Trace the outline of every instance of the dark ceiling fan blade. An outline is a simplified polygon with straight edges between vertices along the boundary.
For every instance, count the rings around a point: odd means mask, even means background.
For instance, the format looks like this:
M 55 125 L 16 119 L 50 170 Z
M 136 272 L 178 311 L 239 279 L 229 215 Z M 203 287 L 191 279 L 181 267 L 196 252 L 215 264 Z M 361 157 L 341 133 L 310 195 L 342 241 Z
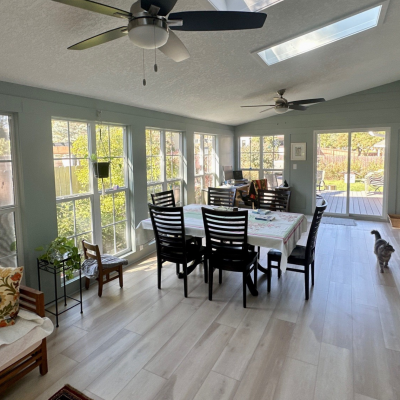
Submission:
M 149 11 L 149 10 L 152 5 L 156 7 L 160 8 L 158 15 L 165 16 L 171 12 L 175 5 L 177 1 L 178 0 L 141 0 L 141 6 L 143 10 Z
M 264 25 L 267 15 L 263 13 L 224 11 L 190 11 L 184 12 L 173 13 L 169 15 L 169 20 L 183 20 L 183 26 L 171 26 L 171 29 L 186 31 L 213 31 L 236 30 L 256 29 L 260 28 Z
M 53 1 L 72 6 L 76 7 L 90 11 L 100 13 L 105 15 L 117 17 L 122 18 L 120 17 L 130 18 L 131 14 L 129 12 L 112 7 L 105 5 L 89 0 L 53 0 Z
M 261 113 L 271 110 L 275 108 L 275 106 L 270 108 L 269 108 L 262 111 L 259 112 Z
M 241 106 L 242 108 L 249 107 L 273 107 L 276 105 L 250 105 L 246 106 Z
M 304 111 L 307 110 L 307 107 L 306 107 L 299 105 L 289 105 L 288 108 L 292 110 Z
M 318 98 L 314 99 L 308 99 L 304 100 L 292 101 L 287 104 L 291 105 L 310 104 L 312 104 L 316 103 L 323 102 L 326 100 L 323 98 Z
M 127 35 L 128 31 L 126 27 L 121 27 L 114 29 L 95 36 L 78 43 L 68 48 L 70 50 L 83 50 L 105 43 L 122 37 Z
M 187 49 L 183 43 L 179 38 L 174 32 L 170 30 L 168 39 L 167 43 L 163 46 L 158 48 L 160 51 L 168 57 L 177 62 L 183 61 L 189 58 L 190 55 Z

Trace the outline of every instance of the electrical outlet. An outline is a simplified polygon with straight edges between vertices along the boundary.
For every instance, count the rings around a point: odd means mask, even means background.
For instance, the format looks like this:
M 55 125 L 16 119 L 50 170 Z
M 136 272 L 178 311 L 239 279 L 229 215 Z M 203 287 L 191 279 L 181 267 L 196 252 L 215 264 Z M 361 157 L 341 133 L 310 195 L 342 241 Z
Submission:
M 296 170 L 297 170 L 297 164 L 293 164 L 293 169 Z
M 140 245 L 139 248 L 140 251 L 144 250 L 143 249 L 143 245 Z

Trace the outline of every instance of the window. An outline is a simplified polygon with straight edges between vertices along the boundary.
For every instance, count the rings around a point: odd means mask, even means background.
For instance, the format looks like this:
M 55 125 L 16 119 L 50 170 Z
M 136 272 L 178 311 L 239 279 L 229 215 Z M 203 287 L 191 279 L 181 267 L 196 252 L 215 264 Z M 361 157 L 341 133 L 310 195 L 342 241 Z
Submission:
M 284 0 L 238 0 L 234 1 L 230 0 L 208 0 L 213 6 L 216 9 L 220 11 L 237 11 L 252 12 L 256 12 L 265 9 L 278 3 Z
M 268 179 L 270 186 L 277 186 L 281 185 L 283 181 L 284 159 L 284 135 L 269 135 L 271 136 L 255 137 L 240 137 L 240 167 L 243 171 L 243 177 L 252 180 L 259 179 L 262 177 Z
M 314 31 L 277 45 L 257 53 L 267 65 L 272 65 L 285 60 L 307 52 L 359 33 L 377 26 L 380 19 L 383 4 L 326 26 Z
M 216 185 L 216 139 L 214 135 L 198 134 L 194 134 L 194 140 L 195 184 L 195 200 L 196 204 L 201 204 L 203 201 L 202 190 Z
M 240 137 L 240 167 L 243 171 L 243 177 L 247 179 L 252 180 L 259 179 L 260 173 L 260 145 L 261 137 Z
M 14 173 L 13 166 L 13 144 L 11 116 L 0 114 L 0 267 L 17 267 L 16 222 L 16 215 L 18 211 L 16 206 L 15 195 Z
M 100 161 L 105 161 L 110 160 L 110 171 L 109 178 L 102 180 L 105 190 L 105 194 L 100 197 L 101 224 L 102 236 L 103 252 L 109 254 L 116 254 L 130 249 L 129 240 L 127 209 L 128 186 L 126 178 L 125 147 L 124 142 L 125 130 L 122 126 L 104 125 L 96 125 L 96 144 L 98 159 Z
M 130 237 L 128 219 L 126 208 L 128 192 L 126 176 L 125 133 L 125 127 L 110 125 L 97 125 L 92 123 L 60 120 L 52 119 L 55 184 L 56 188 L 58 235 L 73 239 L 77 247 L 81 248 L 82 239 L 99 244 L 103 253 L 114 254 L 121 254 L 130 250 Z M 89 160 L 89 154 L 97 154 L 98 161 L 110 161 L 111 166 L 109 178 L 96 182 Z
M 182 133 L 177 131 L 163 130 L 148 128 L 146 131 L 146 155 L 147 177 L 147 196 L 148 202 L 151 202 L 151 194 L 168 190 L 173 190 L 175 199 L 176 205 L 183 205 L 183 200 L 181 196 L 182 190 Z

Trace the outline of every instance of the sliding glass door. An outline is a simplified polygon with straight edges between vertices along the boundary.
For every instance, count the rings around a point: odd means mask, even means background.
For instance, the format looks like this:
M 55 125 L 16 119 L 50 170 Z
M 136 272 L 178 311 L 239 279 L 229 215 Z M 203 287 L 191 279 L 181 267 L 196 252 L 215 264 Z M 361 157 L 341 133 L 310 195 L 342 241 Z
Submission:
M 345 216 L 354 215 L 379 217 L 384 215 L 385 193 L 385 155 L 389 139 L 387 130 L 377 130 L 330 132 L 316 132 L 316 171 L 315 178 L 316 202 L 317 206 L 324 198 L 328 203 L 327 214 Z

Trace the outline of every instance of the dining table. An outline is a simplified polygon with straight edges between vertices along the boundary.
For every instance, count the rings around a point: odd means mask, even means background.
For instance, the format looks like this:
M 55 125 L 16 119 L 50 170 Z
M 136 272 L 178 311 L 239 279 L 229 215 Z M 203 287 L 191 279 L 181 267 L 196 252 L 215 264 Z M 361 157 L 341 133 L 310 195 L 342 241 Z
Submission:
M 248 243 L 253 246 L 278 249 L 282 254 L 281 271 L 284 272 L 287 267 L 287 259 L 301 237 L 301 235 L 307 231 L 307 220 L 304 214 L 284 212 L 276 212 L 272 211 L 267 214 L 269 220 L 263 219 L 263 211 L 247 209 L 249 213 L 248 222 Z M 184 214 L 185 230 L 186 235 L 203 238 L 205 235 L 202 213 L 202 207 L 213 208 L 219 208 L 214 206 L 208 206 L 200 204 L 191 204 L 183 207 Z M 151 219 L 148 218 L 141 221 L 136 228 L 136 245 L 139 246 L 151 243 L 155 241 Z M 253 295 L 257 295 L 257 291 L 249 276 L 248 283 L 249 289 Z M 259 269 L 266 274 L 267 270 L 259 264 Z

